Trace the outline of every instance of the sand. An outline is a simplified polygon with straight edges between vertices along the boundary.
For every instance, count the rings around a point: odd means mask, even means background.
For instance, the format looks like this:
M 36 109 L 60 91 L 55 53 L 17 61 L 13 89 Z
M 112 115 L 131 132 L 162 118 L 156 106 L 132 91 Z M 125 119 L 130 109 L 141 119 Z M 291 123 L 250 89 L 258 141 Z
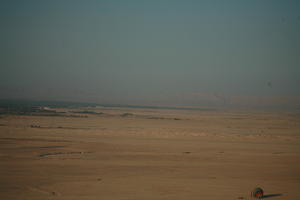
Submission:
M 217 111 L 152 109 L 106 108 L 91 108 L 63 109 L 55 109 L 61 112 L 65 112 L 67 116 L 44 116 L 0 115 L 0 197 L 5 200 L 64 199 L 80 200 L 84 199 L 123 200 L 197 200 L 202 199 L 209 200 L 250 199 L 250 192 L 258 186 L 263 188 L 268 199 L 278 199 L 293 200 L 300 199 L 300 115 L 296 113 L 230 110 Z M 87 114 L 86 109 L 92 112 Z

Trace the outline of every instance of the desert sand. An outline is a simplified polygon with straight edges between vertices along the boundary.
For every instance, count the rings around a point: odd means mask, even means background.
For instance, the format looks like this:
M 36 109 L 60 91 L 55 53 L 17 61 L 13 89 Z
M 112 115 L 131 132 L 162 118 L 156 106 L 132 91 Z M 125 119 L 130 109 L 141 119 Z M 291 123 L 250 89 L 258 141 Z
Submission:
M 197 200 L 201 199 L 210 200 L 250 199 L 250 191 L 258 186 L 265 190 L 265 198 L 274 199 L 296 200 L 300 198 L 300 113 L 286 112 L 235 110 L 183 110 L 128 108 L 99 108 L 57 108 L 56 111 L 66 114 L 62 116 L 16 115 L 9 114 L 0 115 L 0 199 L 7 200 L 63 199 L 76 200 L 88 199 L 95 200 Z

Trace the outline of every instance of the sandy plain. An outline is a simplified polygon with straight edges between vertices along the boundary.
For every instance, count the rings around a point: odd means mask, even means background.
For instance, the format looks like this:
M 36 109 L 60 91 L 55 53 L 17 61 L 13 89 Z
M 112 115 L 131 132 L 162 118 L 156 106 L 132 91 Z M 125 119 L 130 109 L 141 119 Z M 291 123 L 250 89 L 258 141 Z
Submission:
M 66 113 L 62 116 L 0 115 L 0 199 L 26 200 L 47 199 L 138 200 L 197 200 L 201 199 L 210 200 L 250 199 L 250 193 L 252 189 L 258 186 L 263 188 L 268 199 L 300 200 L 300 113 L 227 110 L 217 111 L 122 108 L 99 108 L 54 109 L 58 112 Z

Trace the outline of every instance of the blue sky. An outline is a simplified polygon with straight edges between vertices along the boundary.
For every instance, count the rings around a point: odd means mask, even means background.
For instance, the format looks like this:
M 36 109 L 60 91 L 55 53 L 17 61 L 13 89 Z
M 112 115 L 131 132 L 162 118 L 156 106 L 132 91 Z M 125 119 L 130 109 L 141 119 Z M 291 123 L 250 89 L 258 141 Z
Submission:
M 0 73 L 0 87 L 7 92 L 0 93 L 2 98 L 19 97 L 64 100 L 85 100 L 81 95 L 86 95 L 88 101 L 98 102 L 103 100 L 121 103 L 125 96 L 127 103 L 146 100 L 155 101 L 163 96 L 168 100 L 168 95 L 196 93 L 234 95 L 300 96 L 300 55 L 300 1 L 242 1 L 99 1 L 29 1 L 0 1 L 0 8 Z

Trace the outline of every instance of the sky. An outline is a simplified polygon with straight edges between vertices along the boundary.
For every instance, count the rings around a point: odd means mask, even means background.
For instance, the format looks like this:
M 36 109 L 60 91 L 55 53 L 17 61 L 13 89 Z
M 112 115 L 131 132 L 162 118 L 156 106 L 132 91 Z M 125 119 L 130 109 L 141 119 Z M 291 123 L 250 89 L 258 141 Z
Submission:
M 257 98 L 275 97 L 287 99 L 300 96 L 300 1 L 282 0 L 234 0 L 222 1 L 210 0 L 206 1 L 186 0 L 179 1 L 153 0 L 120 1 L 110 0 L 105 1 L 53 0 L 49 1 L 41 0 L 32 1 L 0 0 L 0 98 L 22 98 L 50 100 L 66 100 L 102 103 L 135 104 L 200 104 L 206 102 L 227 102 L 223 99 L 243 99 L 256 98 L 255 103 L 260 103 Z

